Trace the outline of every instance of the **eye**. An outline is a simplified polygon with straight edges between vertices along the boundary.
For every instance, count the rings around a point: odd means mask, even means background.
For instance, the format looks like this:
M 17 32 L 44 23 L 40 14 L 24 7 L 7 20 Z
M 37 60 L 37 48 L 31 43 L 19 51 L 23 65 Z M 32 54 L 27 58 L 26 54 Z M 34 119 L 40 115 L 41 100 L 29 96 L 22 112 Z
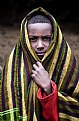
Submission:
M 35 36 L 31 37 L 29 37 L 29 39 L 32 43 L 32 41 L 37 41 L 37 37 Z
M 45 36 L 41 38 L 45 41 L 50 41 L 51 40 L 51 36 Z

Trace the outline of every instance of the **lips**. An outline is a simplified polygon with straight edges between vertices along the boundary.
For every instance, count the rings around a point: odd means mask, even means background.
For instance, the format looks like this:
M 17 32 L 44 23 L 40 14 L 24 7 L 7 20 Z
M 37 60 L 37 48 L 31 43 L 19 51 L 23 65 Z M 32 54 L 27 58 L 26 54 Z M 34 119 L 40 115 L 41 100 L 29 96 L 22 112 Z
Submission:
M 36 52 L 37 55 L 40 56 L 44 55 L 46 53 L 44 52 Z

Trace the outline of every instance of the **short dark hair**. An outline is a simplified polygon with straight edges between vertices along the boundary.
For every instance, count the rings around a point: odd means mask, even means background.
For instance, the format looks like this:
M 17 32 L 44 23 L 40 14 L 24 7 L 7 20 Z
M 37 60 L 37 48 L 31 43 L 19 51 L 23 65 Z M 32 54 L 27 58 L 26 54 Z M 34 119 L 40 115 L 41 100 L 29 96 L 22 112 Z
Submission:
M 46 16 L 42 15 L 36 15 L 32 17 L 31 17 L 28 22 L 28 24 L 41 23 L 51 23 L 51 22 Z

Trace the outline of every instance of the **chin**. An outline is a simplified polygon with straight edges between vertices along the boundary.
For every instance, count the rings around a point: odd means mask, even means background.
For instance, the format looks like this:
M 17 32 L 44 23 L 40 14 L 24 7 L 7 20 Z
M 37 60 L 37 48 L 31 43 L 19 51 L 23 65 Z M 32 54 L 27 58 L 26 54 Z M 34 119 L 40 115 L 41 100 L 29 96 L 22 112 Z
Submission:
M 42 59 L 44 55 L 40 55 L 38 56 L 41 60 Z

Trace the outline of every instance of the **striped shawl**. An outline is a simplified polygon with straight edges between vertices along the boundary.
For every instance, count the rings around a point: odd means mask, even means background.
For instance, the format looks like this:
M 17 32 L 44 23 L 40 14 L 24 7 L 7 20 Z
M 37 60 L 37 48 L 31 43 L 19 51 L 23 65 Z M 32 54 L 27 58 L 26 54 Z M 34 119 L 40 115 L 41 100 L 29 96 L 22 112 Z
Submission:
M 58 88 L 59 110 L 59 121 L 79 121 L 79 87 L 78 89 L 79 83 L 79 67 L 74 56 L 73 55 L 71 50 L 68 44 L 64 39 L 61 31 L 59 26 L 54 18 L 46 11 L 42 8 L 41 7 L 36 9 L 35 9 L 26 16 L 23 20 L 21 26 L 20 40 L 19 41 L 13 49 L 4 67 L 2 81 L 0 87 L 0 121 L 45 121 L 42 116 L 41 111 L 42 108 L 40 103 L 38 99 L 37 98 L 37 92 L 38 88 L 37 84 L 33 81 L 31 77 L 32 65 L 38 61 L 40 61 L 48 72 L 51 80 L 53 80 L 56 84 Z M 44 14 L 49 17 L 52 23 L 53 29 L 53 39 L 46 53 L 42 59 L 41 61 L 31 46 L 28 38 L 27 27 L 28 21 L 31 16 L 36 13 L 40 13 Z

